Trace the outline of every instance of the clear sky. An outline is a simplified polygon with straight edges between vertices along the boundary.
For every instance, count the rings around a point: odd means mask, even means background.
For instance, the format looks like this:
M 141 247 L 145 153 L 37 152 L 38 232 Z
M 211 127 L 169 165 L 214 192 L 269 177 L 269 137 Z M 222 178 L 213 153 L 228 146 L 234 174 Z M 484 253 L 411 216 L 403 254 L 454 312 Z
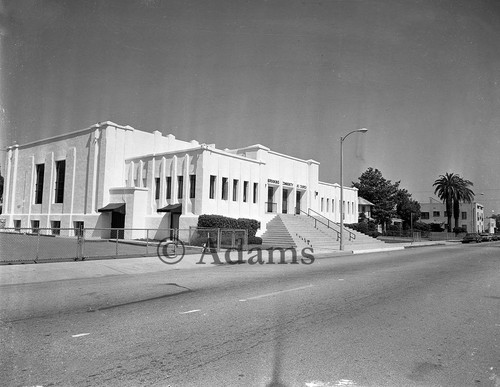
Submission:
M 368 127 L 368 134 L 352 134 L 344 144 L 345 184 L 349 184 L 370 166 L 381 170 L 385 178 L 400 182 L 418 200 L 426 200 L 433 194 L 432 183 L 441 174 L 452 171 L 474 182 L 476 199 L 486 205 L 487 214 L 500 211 L 500 2 L 496 0 L 247 0 L 133 0 L 11 0 L 0 2 L 1 24 L 0 120 L 2 127 L 0 146 L 4 147 L 89 127 L 97 122 L 109 120 L 142 130 L 176 134 L 177 138 L 216 144 L 221 149 L 260 143 L 276 151 L 321 162 L 320 179 L 337 183 L 339 179 L 339 138 L 355 128 Z

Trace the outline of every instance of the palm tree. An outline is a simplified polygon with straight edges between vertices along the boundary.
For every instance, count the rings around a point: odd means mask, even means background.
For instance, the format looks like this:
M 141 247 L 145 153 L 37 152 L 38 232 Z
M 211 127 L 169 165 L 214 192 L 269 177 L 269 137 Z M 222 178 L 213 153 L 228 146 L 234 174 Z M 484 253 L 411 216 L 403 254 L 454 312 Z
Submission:
M 453 212 L 455 223 L 455 228 L 459 228 L 458 227 L 460 212 L 460 202 L 471 203 L 474 198 L 474 192 L 468 187 L 474 184 L 470 181 L 459 177 L 459 185 L 455 191 L 455 195 L 453 199 Z
M 453 173 L 445 173 L 445 175 L 440 175 L 433 185 L 435 188 L 434 194 L 435 194 L 446 204 L 447 226 L 448 232 L 451 232 L 451 225 L 452 211 L 454 200 L 456 196 L 456 192 L 460 184 L 460 177 Z

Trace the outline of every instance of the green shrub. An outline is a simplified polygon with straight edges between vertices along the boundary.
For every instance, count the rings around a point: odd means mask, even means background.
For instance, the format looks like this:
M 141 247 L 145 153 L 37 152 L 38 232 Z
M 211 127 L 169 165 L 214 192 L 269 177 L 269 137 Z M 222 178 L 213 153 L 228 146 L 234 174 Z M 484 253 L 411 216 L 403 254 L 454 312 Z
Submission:
M 430 224 L 429 224 L 422 222 L 415 222 L 413 226 L 414 230 L 417 231 L 422 231 L 426 232 L 430 231 L 431 227 Z
M 248 244 L 251 245 L 261 245 L 262 243 L 262 239 L 263 238 L 254 236 L 250 237 L 249 235 L 248 240 Z
M 200 215 L 198 219 L 198 228 L 210 228 L 233 229 L 244 229 L 248 230 L 248 237 L 255 236 L 256 232 L 260 227 L 260 222 L 254 219 L 241 218 L 237 219 L 232 218 L 219 215 Z
M 260 222 L 254 219 L 241 218 L 237 219 L 237 220 L 239 227 L 236 228 L 244 229 L 248 230 L 248 237 L 254 237 L 256 233 L 260 227 Z
M 440 232 L 444 231 L 444 230 L 441 225 L 442 224 L 436 223 L 431 223 L 430 226 L 430 231 L 435 232 Z
M 198 219 L 198 228 L 221 228 L 234 229 L 238 228 L 238 223 L 236 219 L 223 216 L 219 215 L 200 215 Z

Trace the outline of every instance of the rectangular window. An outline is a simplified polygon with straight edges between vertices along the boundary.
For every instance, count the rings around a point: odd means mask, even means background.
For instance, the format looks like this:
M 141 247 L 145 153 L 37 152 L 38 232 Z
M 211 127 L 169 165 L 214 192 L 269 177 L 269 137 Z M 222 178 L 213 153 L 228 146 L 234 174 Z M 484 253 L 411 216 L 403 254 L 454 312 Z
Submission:
M 321 207 L 320 211 L 323 212 L 324 210 L 324 198 L 321 198 Z
M 253 203 L 257 203 L 258 197 L 258 183 L 253 183 Z
M 84 222 L 82 221 L 74 221 L 75 236 L 79 236 L 82 237 L 84 232 Z
M 430 219 L 429 218 L 429 212 L 421 212 L 421 219 L 426 220 Z
M 195 198 L 196 186 L 196 175 L 190 175 L 190 198 Z
M 433 211 L 433 217 L 440 217 L 440 211 Z
M 36 174 L 35 195 L 35 204 L 42 204 L 43 194 L 44 172 L 44 170 L 45 164 L 37 164 L 36 167 Z
M 222 194 L 221 196 L 222 200 L 227 200 L 228 198 L 228 178 L 224 177 L 222 179 Z
M 461 218 L 462 220 L 466 220 L 467 218 L 467 212 L 462 212 L 461 214 Z
M 216 181 L 216 176 L 212 175 L 210 175 L 210 183 L 209 198 L 211 199 L 215 199 Z
M 55 192 L 55 203 L 63 203 L 64 198 L 64 194 L 65 172 L 65 160 L 59 160 L 61 161 L 56 161 L 56 169 Z
M 34 233 L 38 233 L 40 226 L 40 221 L 38 220 L 33 220 L 31 221 L 32 225 L 32 232 Z
M 145 163 L 142 163 L 143 167 L 142 172 L 142 187 L 146 188 L 147 186 L 147 162 L 143 162 Z
M 166 199 L 171 199 L 172 187 L 172 179 L 169 175 L 167 178 L 166 176 Z
M 329 212 L 329 207 L 330 201 L 329 203 L 329 198 L 327 198 L 326 203 L 326 212 Z
M 178 199 L 182 199 L 183 197 L 183 176 L 178 176 Z
M 52 235 L 60 235 L 60 231 L 61 223 L 60 221 L 51 221 L 51 229 Z
M 160 197 L 160 178 L 155 178 L 155 200 L 158 200 Z
M 243 186 L 243 202 L 247 202 L 248 196 L 248 186 L 249 182 L 248 181 L 244 181 Z
M 233 196 L 232 194 L 233 199 L 231 200 L 236 201 L 237 201 L 238 193 L 238 186 L 239 180 L 235 179 L 233 179 Z
M 14 227 L 15 231 L 20 231 L 21 227 L 21 220 L 19 219 L 15 220 L 14 221 Z

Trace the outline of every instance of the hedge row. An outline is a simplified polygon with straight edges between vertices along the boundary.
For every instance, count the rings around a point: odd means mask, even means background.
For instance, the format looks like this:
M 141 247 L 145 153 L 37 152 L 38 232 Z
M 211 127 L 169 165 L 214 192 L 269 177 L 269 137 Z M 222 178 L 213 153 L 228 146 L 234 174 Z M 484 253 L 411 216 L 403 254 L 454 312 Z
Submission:
M 375 238 L 381 234 L 377 231 L 376 226 L 375 224 L 363 222 L 359 222 L 361 223 L 347 224 L 346 227 L 347 227 L 364 234 Z
M 260 227 L 260 222 L 254 219 L 240 218 L 236 219 L 219 215 L 200 215 L 198 219 L 198 228 L 210 228 L 233 229 L 244 229 L 248 230 L 248 237 L 253 238 Z

